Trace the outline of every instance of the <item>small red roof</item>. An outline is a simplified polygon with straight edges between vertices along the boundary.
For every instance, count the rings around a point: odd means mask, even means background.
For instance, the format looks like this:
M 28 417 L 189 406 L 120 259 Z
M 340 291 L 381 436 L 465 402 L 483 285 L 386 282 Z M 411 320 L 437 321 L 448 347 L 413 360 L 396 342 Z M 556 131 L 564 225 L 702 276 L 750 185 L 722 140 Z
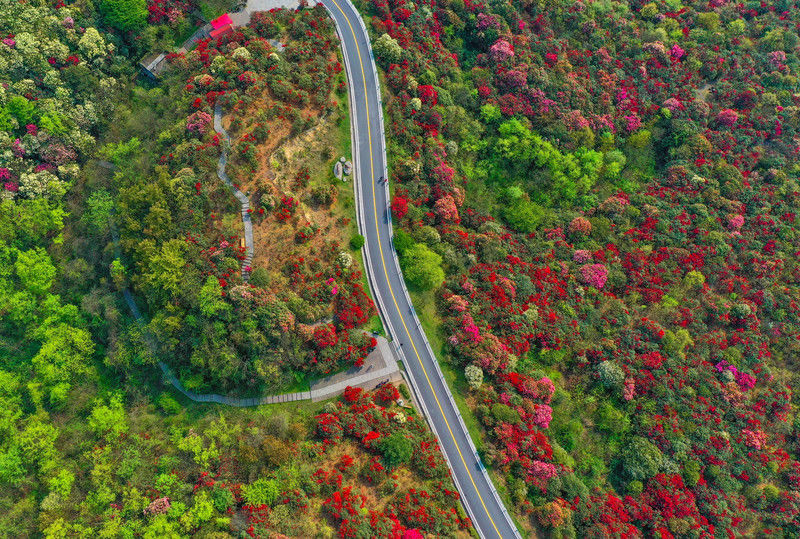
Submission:
M 221 16 L 211 21 L 210 25 L 211 24 L 214 29 L 219 29 L 227 25 L 232 24 L 232 21 L 228 13 L 226 13 Z
M 226 34 L 231 31 L 232 31 L 232 26 L 229 24 L 219 28 L 215 29 L 210 32 L 210 37 L 214 39 Z

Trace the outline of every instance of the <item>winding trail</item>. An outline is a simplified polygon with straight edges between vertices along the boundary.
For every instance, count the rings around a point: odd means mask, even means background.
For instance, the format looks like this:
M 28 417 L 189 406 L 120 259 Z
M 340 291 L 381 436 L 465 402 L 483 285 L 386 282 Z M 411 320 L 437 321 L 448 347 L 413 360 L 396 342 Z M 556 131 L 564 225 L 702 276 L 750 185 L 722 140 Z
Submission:
M 377 342 L 376 349 L 370 354 L 361 368 L 353 367 L 346 371 L 312 381 L 308 391 L 243 398 L 213 393 L 195 393 L 185 388 L 178 378 L 164 361 L 158 361 L 158 365 L 167 381 L 178 391 L 191 401 L 205 403 L 215 403 L 238 407 L 248 407 L 305 400 L 319 401 L 341 394 L 348 385 L 371 388 L 381 382 L 398 380 L 400 376 L 396 361 L 387 340 L 381 336 L 375 335 Z M 242 264 L 242 280 L 248 282 L 254 252 L 253 229 L 249 209 L 249 198 L 235 186 L 225 172 L 230 139 L 222 124 L 221 106 L 217 104 L 214 111 L 214 130 L 224 138 L 217 169 L 218 176 L 231 190 L 240 203 L 246 243 L 246 257 Z M 126 287 L 120 290 L 142 334 L 142 339 L 154 357 L 160 357 L 161 347 L 159 341 L 151 331 L 130 290 Z M 122 260 L 118 229 L 113 218 L 114 213 L 113 208 L 110 225 L 115 257 L 118 261 Z M 99 165 L 113 171 L 116 165 L 107 161 L 98 161 Z M 331 323 L 331 318 L 322 320 L 318 324 Z
M 158 360 L 158 365 L 167 381 L 177 390 L 190 400 L 196 402 L 225 404 L 236 407 L 248 407 L 260 405 L 312 399 L 312 392 L 308 391 L 303 392 L 247 398 L 242 398 L 210 393 L 201 394 L 187 390 L 165 362 Z M 143 340 L 154 357 L 158 357 L 161 353 L 159 340 L 151 332 L 143 315 L 137 305 L 130 290 L 126 287 L 121 290 L 123 297 L 141 332 Z M 111 219 L 110 226 L 116 260 L 122 260 L 122 255 L 119 243 L 119 235 L 115 221 Z
M 245 283 L 249 281 L 254 254 L 254 247 L 253 230 L 250 212 L 250 202 L 248 197 L 235 186 L 225 171 L 227 163 L 228 151 L 231 145 L 231 140 L 229 135 L 222 125 L 222 113 L 220 104 L 216 103 L 214 111 L 214 128 L 217 133 L 223 137 L 223 141 L 222 148 L 217 168 L 217 175 L 230 189 L 241 205 L 241 213 L 244 230 L 246 256 L 242 264 L 242 278 Z
M 389 177 L 387 164 L 380 83 L 367 30 L 361 17 L 350 0 L 320 0 L 333 19 L 340 39 L 346 70 L 351 113 L 351 131 L 354 160 L 356 204 L 359 229 L 366 241 L 362 250 L 370 287 L 385 328 L 392 337 L 418 399 L 446 459 L 464 505 L 480 537 L 521 537 L 490 479 L 461 416 L 417 316 L 405 285 L 394 247 L 388 183 L 380 180 Z

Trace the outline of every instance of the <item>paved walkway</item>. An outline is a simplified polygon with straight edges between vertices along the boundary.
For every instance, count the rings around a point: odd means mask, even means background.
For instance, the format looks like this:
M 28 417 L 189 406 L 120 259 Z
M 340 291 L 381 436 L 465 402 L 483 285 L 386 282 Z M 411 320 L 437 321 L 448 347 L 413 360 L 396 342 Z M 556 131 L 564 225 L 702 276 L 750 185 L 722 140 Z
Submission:
M 306 400 L 318 401 L 328 399 L 342 393 L 347 386 L 361 387 L 365 389 L 371 389 L 386 381 L 399 381 L 401 377 L 397 364 L 397 360 L 387 340 L 381 336 L 376 336 L 377 346 L 365 359 L 364 365 L 359 368 L 354 367 L 346 371 L 320 379 L 312 383 L 310 391 L 245 398 L 234 397 L 212 393 L 195 393 L 186 389 L 165 362 L 158 360 L 158 365 L 167 381 L 188 399 L 195 402 L 224 404 L 236 407 L 249 407 L 267 404 L 273 404 Z M 155 358 L 161 356 L 160 343 L 150 330 L 146 321 L 134 299 L 130 290 L 126 287 L 122 291 L 123 297 L 141 332 L 143 341 Z M 113 217 L 110 223 L 113 245 L 116 259 L 121 261 L 122 255 L 119 243 L 119 234 Z M 99 166 L 114 170 L 114 164 L 102 160 Z M 329 319 L 319 323 L 329 323 Z
M 383 336 L 375 336 L 377 344 L 376 348 L 365 358 L 364 363 L 361 367 L 353 367 L 347 370 L 318 380 L 312 383 L 310 389 L 310 398 L 314 401 L 324 400 L 344 392 L 346 386 L 359 387 L 369 390 L 375 388 L 381 383 L 398 381 L 402 379 L 397 363 L 397 359 L 393 352 L 392 346 Z
M 221 105 L 217 103 L 214 110 L 214 126 L 215 130 L 223 139 L 221 155 L 218 162 L 217 173 L 219 178 L 230 188 L 234 195 L 239 201 L 241 205 L 241 214 L 243 223 L 245 239 L 246 257 L 243 262 L 241 270 L 243 282 L 248 282 L 250 276 L 252 263 L 254 255 L 254 244 L 253 231 L 250 212 L 250 202 L 248 197 L 236 187 L 227 175 L 225 170 L 227 162 L 228 149 L 230 146 L 230 138 L 222 124 L 222 118 Z

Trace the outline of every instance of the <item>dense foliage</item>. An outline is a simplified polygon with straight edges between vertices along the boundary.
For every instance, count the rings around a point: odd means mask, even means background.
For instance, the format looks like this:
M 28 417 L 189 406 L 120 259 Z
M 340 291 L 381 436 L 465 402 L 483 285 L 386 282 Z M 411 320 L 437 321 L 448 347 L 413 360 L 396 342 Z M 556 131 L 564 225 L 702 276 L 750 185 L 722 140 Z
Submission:
M 454 534 L 470 526 L 458 503 L 458 493 L 452 490 L 437 444 L 422 419 L 395 404 L 399 394 L 394 386 L 386 386 L 369 394 L 349 389 L 342 401 L 309 407 L 301 413 L 275 410 L 262 414 L 241 411 L 212 414 L 200 419 L 181 411 L 182 406 L 164 394 L 159 400 L 159 407 L 141 404 L 126 411 L 119 393 L 87 403 L 88 422 L 69 428 L 71 452 L 62 452 L 56 440 L 64 435 L 55 427 L 31 419 L 18 435 L 19 451 L 3 456 L 3 480 L 9 494 L 30 491 L 32 477 L 43 478 L 34 495 L 4 512 L 4 522 L 21 536 L 32 536 L 38 528 L 47 537 L 98 536 L 121 537 L 183 537 L 199 534 L 214 534 L 219 537 L 267 537 L 277 533 L 298 537 L 362 537 L 396 537 L 409 529 L 413 533 Z M 25 391 L 19 377 L 3 376 L 3 402 L 7 415 L 22 415 L 25 404 L 14 393 Z M 409 457 L 403 462 L 394 461 L 384 440 L 401 439 L 409 446 Z
M 134 158 L 143 150 L 139 139 L 106 147 L 106 152 L 118 168 L 114 178 L 114 196 L 124 262 L 118 272 L 147 303 L 151 330 L 161 345 L 160 356 L 168 358 L 188 387 L 274 391 L 307 374 L 325 374 L 361 362 L 375 342 L 360 329 L 375 311 L 362 286 L 359 267 L 331 234 L 313 250 L 283 253 L 280 258 L 245 268 L 253 279 L 245 284 L 241 269 L 245 256 L 237 201 L 217 175 L 217 162 L 224 140 L 213 130 L 213 107 L 218 101 L 232 113 L 230 158 L 226 170 L 237 184 L 250 182 L 263 158 L 259 146 L 294 136 L 315 125 L 321 111 L 335 111 L 331 96 L 341 76 L 332 24 L 321 9 L 296 12 L 257 13 L 250 24 L 214 41 L 205 39 L 190 53 L 173 55 L 173 68 L 168 77 L 170 120 L 147 151 L 161 157 L 149 163 Z M 251 217 L 257 225 L 275 223 L 268 235 L 291 235 L 299 245 L 311 241 L 316 231 L 311 222 L 301 222 L 298 194 L 282 194 L 257 182 L 251 195 Z M 128 370 L 156 358 L 136 358 L 123 339 L 110 355 L 114 365 Z M 307 203 L 329 206 L 333 200 L 319 200 L 332 192 L 330 183 L 311 190 Z M 280 37 L 288 42 L 280 56 L 267 40 Z M 295 176 L 295 183 L 308 184 L 308 170 Z M 257 252 L 267 246 L 254 245 Z
M 288 141 L 314 125 L 324 134 L 321 117 L 337 118 L 339 106 L 331 100 L 342 81 L 331 24 L 322 11 L 278 12 L 254 17 L 256 30 L 247 29 L 177 57 L 159 86 L 133 77 L 141 46 L 153 40 L 155 25 L 136 33 L 143 3 L 123 0 L 66 6 L 40 2 L 2 3 L 0 22 L 5 34 L 0 45 L 0 525 L 5 535 L 24 537 L 134 537 L 377 536 L 466 535 L 470 523 L 461 511 L 436 441 L 412 408 L 398 406 L 399 389 L 389 385 L 369 394 L 350 388 L 341 402 L 301 403 L 248 410 L 211 408 L 177 400 L 153 363 L 166 359 L 189 386 L 282 388 L 298 374 L 323 373 L 359 362 L 375 343 L 362 329 L 374 312 L 353 256 L 338 244 L 361 246 L 349 225 L 352 207 L 334 203 L 340 192 L 329 180 L 331 155 L 312 162 L 326 162 L 325 174 L 290 164 L 295 194 L 272 206 L 264 186 L 255 189 L 253 223 L 277 226 L 297 245 L 272 267 L 249 268 L 251 285 L 242 283 L 239 207 L 215 173 L 221 142 L 212 129 L 212 107 L 218 98 L 233 118 L 229 173 L 237 182 L 252 174 L 250 160 L 269 140 Z M 150 323 L 145 336 L 132 318 L 121 291 L 132 292 Z M 323 239 L 314 237 L 311 206 L 332 215 Z M 235 120 L 262 106 L 268 111 L 254 124 Z M 264 38 L 281 38 L 287 46 L 279 57 Z M 338 435 L 325 430 L 336 423 Z
M 92 26 L 83 27 L 73 19 L 80 16 L 66 8 L 57 11 L 32 3 L 6 5 L 0 15 L 0 26 L 11 30 L 0 45 L 0 236 L 0 348 L 5 366 L 18 368 L 36 388 L 36 401 L 61 406 L 75 383 L 90 372 L 97 345 L 92 339 L 87 318 L 69 298 L 62 297 L 54 287 L 60 265 L 52 256 L 63 241 L 62 229 L 68 213 L 64 198 L 66 193 L 78 180 L 81 164 L 94 149 L 97 136 L 109 117 L 120 82 L 114 76 L 121 71 L 113 56 L 114 47 Z M 12 437 L 4 436 L 3 446 L 8 455 L 17 453 Z M 85 268 L 78 264 L 68 268 L 66 273 L 78 276 Z M 11 427 L 16 417 L 7 415 Z M 40 35 L 48 35 L 51 39 L 41 40 Z
M 449 362 L 465 371 L 472 410 L 485 429 L 484 449 L 524 527 L 560 536 L 797 536 L 800 505 L 798 423 L 792 401 L 800 332 L 796 216 L 798 209 L 798 6 L 793 2 L 660 1 L 502 2 L 374 0 L 365 6 L 375 37 L 375 51 L 391 92 L 387 132 L 397 184 L 391 208 L 404 229 L 395 239 L 401 252 L 421 245 L 439 255 L 445 276 L 435 295 Z

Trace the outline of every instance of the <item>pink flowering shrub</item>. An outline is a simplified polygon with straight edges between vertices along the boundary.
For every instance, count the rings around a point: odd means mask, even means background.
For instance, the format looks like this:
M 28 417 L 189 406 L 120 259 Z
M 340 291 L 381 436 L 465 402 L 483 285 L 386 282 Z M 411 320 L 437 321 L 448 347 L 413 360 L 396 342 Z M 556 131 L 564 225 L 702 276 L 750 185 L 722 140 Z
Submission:
M 573 254 L 573 261 L 582 264 L 587 262 L 591 260 L 591 252 L 583 249 L 578 249 Z
M 213 120 L 211 115 L 204 111 L 196 111 L 187 118 L 186 125 L 186 129 L 190 132 L 196 133 L 202 136 L 206 133 Z
M 592 226 L 588 219 L 581 217 L 576 217 L 569 223 L 568 230 L 571 234 L 577 234 L 585 236 L 591 234 Z
M 143 512 L 147 515 L 152 515 L 165 514 L 169 510 L 171 505 L 168 497 L 161 497 L 155 499 L 147 505 Z
M 608 269 L 602 264 L 586 264 L 580 267 L 580 278 L 584 283 L 600 290 L 604 287 L 608 276 Z
M 452 196 L 447 195 L 435 201 L 434 208 L 434 212 L 439 219 L 444 222 L 457 222 L 460 220 L 458 210 Z
M 497 63 L 501 63 L 513 57 L 514 55 L 514 50 L 512 45 L 507 41 L 503 39 L 499 39 L 489 48 L 489 54 L 493 61 Z
M 548 428 L 552 419 L 552 409 L 550 406 L 543 404 L 539 405 L 535 405 L 535 411 L 533 415 L 533 423 L 538 427 L 544 429 Z
M 738 113 L 731 109 L 724 109 L 719 112 L 716 117 L 716 121 L 721 125 L 730 127 L 736 124 L 739 117 Z
M 727 226 L 729 230 L 734 231 L 739 230 L 743 225 L 745 221 L 744 216 L 740 214 L 729 215 L 727 222 Z

